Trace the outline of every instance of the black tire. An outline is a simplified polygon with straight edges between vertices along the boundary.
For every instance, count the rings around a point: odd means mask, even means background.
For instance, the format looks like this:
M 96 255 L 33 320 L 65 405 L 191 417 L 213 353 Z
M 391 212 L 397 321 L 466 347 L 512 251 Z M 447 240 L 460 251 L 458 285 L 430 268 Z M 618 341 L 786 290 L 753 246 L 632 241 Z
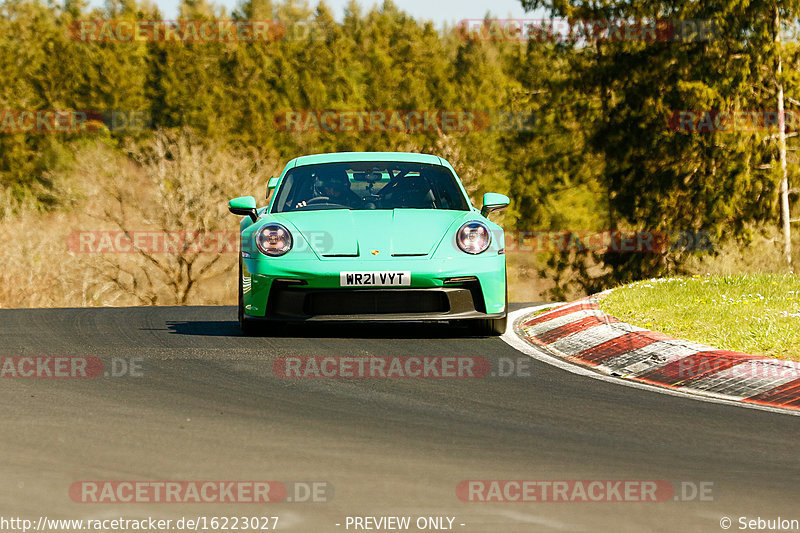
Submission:
M 244 313 L 243 292 L 243 278 L 241 258 L 239 264 L 238 289 L 238 322 L 243 335 L 248 336 L 258 335 L 261 331 L 260 324 L 254 320 L 246 318 Z
M 505 313 L 502 318 L 492 319 L 479 319 L 472 321 L 472 328 L 474 332 L 482 335 L 495 336 L 499 336 L 505 333 L 507 327 L 508 297 L 507 285 L 506 284 L 505 307 Z
M 482 335 L 495 336 L 499 336 L 505 333 L 507 325 L 507 316 L 496 319 L 478 319 L 473 321 L 472 328 L 474 332 Z

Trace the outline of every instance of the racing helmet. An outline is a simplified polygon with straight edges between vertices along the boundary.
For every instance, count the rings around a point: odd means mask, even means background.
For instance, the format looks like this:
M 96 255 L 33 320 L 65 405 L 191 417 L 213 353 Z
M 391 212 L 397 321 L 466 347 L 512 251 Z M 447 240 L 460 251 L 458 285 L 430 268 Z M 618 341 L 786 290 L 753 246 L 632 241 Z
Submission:
M 314 187 L 314 191 L 317 196 L 327 196 L 325 193 L 325 188 L 330 188 L 344 192 L 351 188 L 351 184 L 348 176 L 346 170 L 335 170 L 316 176 Z

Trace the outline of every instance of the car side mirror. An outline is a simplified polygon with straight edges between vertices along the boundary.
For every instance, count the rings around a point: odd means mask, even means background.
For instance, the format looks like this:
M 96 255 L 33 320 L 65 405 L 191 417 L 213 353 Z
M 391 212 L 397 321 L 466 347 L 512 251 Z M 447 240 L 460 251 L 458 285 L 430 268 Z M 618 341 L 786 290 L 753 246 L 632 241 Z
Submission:
M 228 206 L 230 212 L 242 216 L 249 216 L 254 223 L 258 220 L 258 216 L 256 206 L 256 199 L 252 196 L 248 196 L 242 197 L 235 198 L 229 201 Z
M 505 209 L 509 205 L 510 201 L 507 196 L 497 193 L 486 193 L 483 197 L 483 206 L 481 209 L 481 214 L 485 216 L 494 211 Z

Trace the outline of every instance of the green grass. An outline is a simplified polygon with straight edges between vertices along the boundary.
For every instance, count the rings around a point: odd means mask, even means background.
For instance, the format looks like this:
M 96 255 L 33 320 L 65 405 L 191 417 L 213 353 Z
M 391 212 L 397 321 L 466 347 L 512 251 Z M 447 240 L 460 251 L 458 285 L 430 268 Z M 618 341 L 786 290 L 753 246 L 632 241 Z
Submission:
M 730 350 L 791 360 L 800 360 L 800 276 L 789 274 L 743 274 L 719 276 L 710 275 L 687 278 L 670 278 L 641 281 L 615 289 L 601 300 L 600 306 L 603 311 L 625 322 L 680 338 Z

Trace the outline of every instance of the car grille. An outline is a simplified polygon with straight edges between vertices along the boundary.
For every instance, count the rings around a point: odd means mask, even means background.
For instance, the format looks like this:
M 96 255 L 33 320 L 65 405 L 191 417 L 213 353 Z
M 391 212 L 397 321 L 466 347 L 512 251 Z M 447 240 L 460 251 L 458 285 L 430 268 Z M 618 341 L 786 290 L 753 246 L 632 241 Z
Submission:
M 448 315 L 472 311 L 484 307 L 482 298 L 475 302 L 474 293 L 466 287 L 451 287 L 416 289 L 312 289 L 278 280 L 274 282 L 271 289 L 267 309 L 267 315 L 276 318 L 295 318 L 302 319 L 321 316 L 338 317 L 350 317 L 382 315 L 424 316 L 437 315 Z
M 305 314 L 312 315 L 347 315 L 370 314 L 425 313 L 444 313 L 449 311 L 449 303 L 445 293 L 438 291 L 414 291 L 392 290 L 390 291 L 370 291 L 326 292 L 312 293 L 307 296 L 304 308 Z

